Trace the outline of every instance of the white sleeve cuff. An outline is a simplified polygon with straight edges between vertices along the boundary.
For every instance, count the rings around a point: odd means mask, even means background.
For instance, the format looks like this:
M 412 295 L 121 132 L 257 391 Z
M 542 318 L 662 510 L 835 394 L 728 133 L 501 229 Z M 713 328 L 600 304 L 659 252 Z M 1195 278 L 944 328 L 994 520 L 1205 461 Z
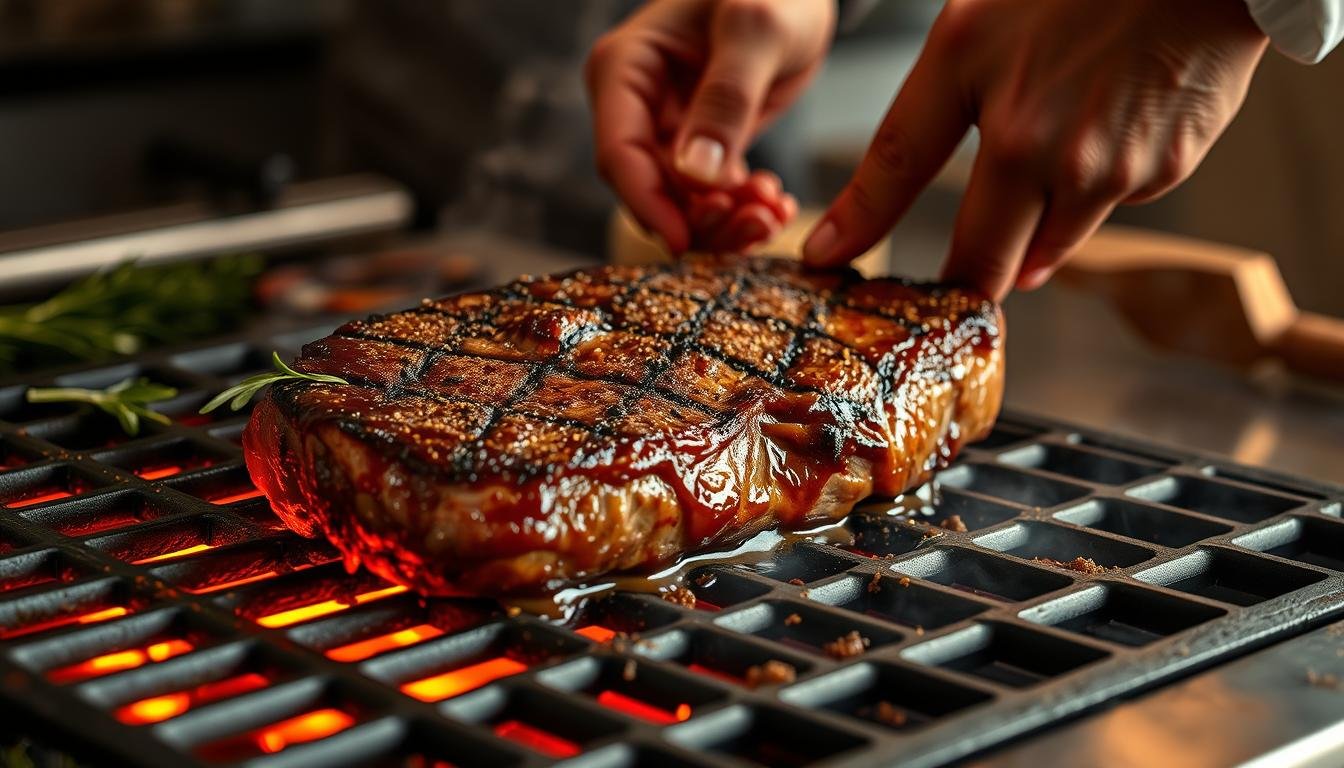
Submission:
M 1344 37 L 1344 0 L 1247 0 L 1250 11 L 1257 24 L 1280 52 L 1302 63 L 1313 64 L 1323 59 Z

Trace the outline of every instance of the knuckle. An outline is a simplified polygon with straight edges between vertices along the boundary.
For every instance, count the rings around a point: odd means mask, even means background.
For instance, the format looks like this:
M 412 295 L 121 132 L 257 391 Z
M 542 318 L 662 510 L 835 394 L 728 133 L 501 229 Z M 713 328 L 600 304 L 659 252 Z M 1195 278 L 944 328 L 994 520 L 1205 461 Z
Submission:
M 1136 187 L 1139 181 L 1139 158 L 1136 152 L 1130 151 L 1121 151 L 1115 155 L 1102 179 L 1100 191 L 1110 197 L 1122 197 L 1126 195 Z
M 729 34 L 755 40 L 764 39 L 777 39 L 784 35 L 784 21 L 780 13 L 779 5 L 771 0 L 727 0 L 721 7 L 717 20 Z
M 613 184 L 616 167 L 619 167 L 619 161 L 615 152 L 607 148 L 598 148 L 594 158 L 596 169 L 600 177 L 609 184 Z
M 614 63 L 620 44 L 619 37 L 613 33 L 607 33 L 600 37 L 593 45 L 585 62 L 584 71 L 585 80 L 590 90 L 594 87 L 597 80 L 603 70 Z
M 938 16 L 930 33 L 929 40 L 933 45 L 950 52 L 962 51 L 975 40 L 979 27 L 979 16 L 975 3 L 968 0 L 949 0 Z
M 733 124 L 745 118 L 752 106 L 751 96 L 743 84 L 735 80 L 722 77 L 716 77 L 704 81 L 696 96 L 696 105 L 702 117 L 716 123 L 725 124 Z

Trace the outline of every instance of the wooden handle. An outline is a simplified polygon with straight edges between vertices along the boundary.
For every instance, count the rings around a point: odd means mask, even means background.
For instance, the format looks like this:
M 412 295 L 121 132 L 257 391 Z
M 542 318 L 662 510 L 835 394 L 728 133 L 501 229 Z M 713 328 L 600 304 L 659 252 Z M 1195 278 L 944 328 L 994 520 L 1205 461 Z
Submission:
M 1266 253 L 1177 236 L 1109 225 L 1101 229 L 1060 272 L 1065 283 L 1102 295 L 1111 301 L 1144 338 L 1161 347 L 1243 366 L 1269 356 L 1279 356 L 1295 371 L 1344 381 L 1344 321 L 1298 311 L 1272 257 Z
M 1344 319 L 1312 313 L 1303 312 L 1276 342 L 1275 351 L 1291 369 L 1322 378 L 1344 382 Z

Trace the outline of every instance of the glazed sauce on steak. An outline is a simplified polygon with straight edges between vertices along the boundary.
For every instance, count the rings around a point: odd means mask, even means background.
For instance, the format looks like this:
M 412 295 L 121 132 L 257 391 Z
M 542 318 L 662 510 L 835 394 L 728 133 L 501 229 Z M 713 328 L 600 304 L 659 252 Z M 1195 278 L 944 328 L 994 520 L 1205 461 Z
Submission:
M 650 569 L 707 547 L 731 544 L 772 525 L 795 528 L 841 517 L 872 492 L 896 496 L 953 458 L 962 441 L 989 431 L 1001 397 L 1000 317 L 994 304 L 970 292 L 891 280 L 864 280 L 854 273 L 811 273 L 783 260 L 701 258 L 663 267 L 608 267 L 556 277 L 525 278 L 494 291 L 457 296 L 341 327 L 334 335 L 306 346 L 295 368 L 342 376 L 349 386 L 292 382 L 273 387 L 243 436 L 253 474 L 287 524 L 308 536 L 323 532 L 347 555 L 390 579 L 433 593 L 540 591 L 616 570 Z

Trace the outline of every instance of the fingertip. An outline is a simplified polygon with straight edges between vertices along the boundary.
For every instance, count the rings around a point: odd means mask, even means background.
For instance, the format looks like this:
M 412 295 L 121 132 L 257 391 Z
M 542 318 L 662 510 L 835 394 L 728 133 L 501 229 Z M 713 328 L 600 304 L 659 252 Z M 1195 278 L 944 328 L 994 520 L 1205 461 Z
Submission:
M 1053 273 L 1052 268 L 1045 266 L 1025 269 L 1019 274 L 1015 284 L 1015 289 L 1021 291 L 1033 291 L 1041 287 L 1049 280 Z
M 803 248 L 803 260 L 806 265 L 813 267 L 825 267 L 832 266 L 837 263 L 836 254 L 839 241 L 839 229 L 829 213 L 813 230 L 806 239 Z

